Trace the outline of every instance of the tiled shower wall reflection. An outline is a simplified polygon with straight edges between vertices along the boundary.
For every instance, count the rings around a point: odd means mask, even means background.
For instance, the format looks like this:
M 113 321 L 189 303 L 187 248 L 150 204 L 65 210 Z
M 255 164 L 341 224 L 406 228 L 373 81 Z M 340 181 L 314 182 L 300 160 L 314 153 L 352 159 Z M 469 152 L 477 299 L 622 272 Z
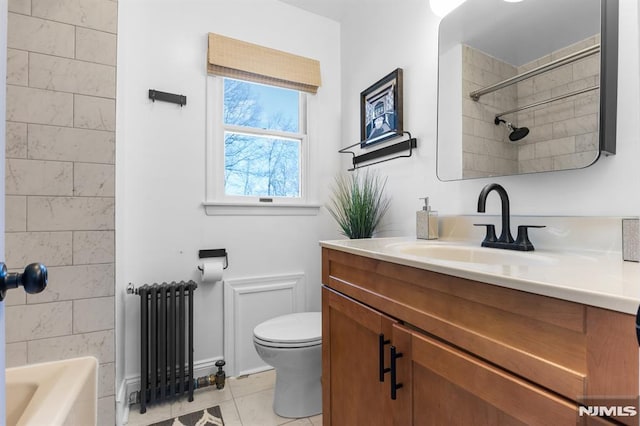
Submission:
M 494 121 L 495 115 L 503 111 L 514 109 L 517 105 L 517 91 L 515 85 L 482 96 L 478 103 L 470 98 L 469 93 L 500 82 L 517 74 L 516 68 L 508 63 L 497 59 L 466 45 L 462 45 L 462 106 L 463 134 L 462 138 L 463 160 L 463 178 L 472 178 L 516 174 L 518 170 L 518 147 L 508 141 L 508 130 L 503 126 L 495 126 Z
M 517 125 L 530 127 L 531 133 L 520 147 L 518 155 L 520 172 L 524 173 L 585 167 L 593 162 L 598 156 L 599 144 L 598 132 L 599 126 L 599 89 L 548 104 L 543 108 L 535 108 L 517 113 Z M 600 54 L 598 53 L 564 66 L 555 69 L 518 83 L 518 106 L 528 105 L 543 100 L 599 85 L 600 69 Z M 524 72 L 583 49 L 600 43 L 600 36 L 596 35 L 519 67 L 518 73 Z
M 518 67 L 490 56 L 467 45 L 462 45 L 463 177 L 469 178 L 585 167 L 593 162 L 598 156 L 599 90 L 592 91 L 501 117 L 517 127 L 527 126 L 530 130 L 529 135 L 516 143 L 510 143 L 508 137 L 509 132 L 505 126 L 496 126 L 494 122 L 495 114 L 531 104 L 575 91 L 594 87 L 599 84 L 600 54 L 595 54 L 530 78 L 518 83 L 482 96 L 478 102 L 471 100 L 469 93 L 496 83 L 600 42 L 600 36 L 596 35 Z
M 8 33 L 6 171 L 6 264 L 14 271 L 36 260 L 49 266 L 49 286 L 42 294 L 27 295 L 21 290 L 13 290 L 7 294 L 6 320 L 7 366 L 13 366 L 90 355 L 99 359 L 99 424 L 114 425 L 114 356 L 114 260 L 116 42 L 117 2 L 109 0 L 9 0 Z

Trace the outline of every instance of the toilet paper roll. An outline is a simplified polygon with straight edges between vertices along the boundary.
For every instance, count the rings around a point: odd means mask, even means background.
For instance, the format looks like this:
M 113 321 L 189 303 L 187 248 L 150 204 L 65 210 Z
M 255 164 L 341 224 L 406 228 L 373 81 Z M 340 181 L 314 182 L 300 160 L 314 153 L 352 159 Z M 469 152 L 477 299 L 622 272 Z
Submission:
M 214 283 L 222 280 L 223 270 L 223 266 L 224 258 L 216 258 L 214 259 L 210 259 L 203 262 L 200 267 L 201 271 L 201 279 L 202 283 Z

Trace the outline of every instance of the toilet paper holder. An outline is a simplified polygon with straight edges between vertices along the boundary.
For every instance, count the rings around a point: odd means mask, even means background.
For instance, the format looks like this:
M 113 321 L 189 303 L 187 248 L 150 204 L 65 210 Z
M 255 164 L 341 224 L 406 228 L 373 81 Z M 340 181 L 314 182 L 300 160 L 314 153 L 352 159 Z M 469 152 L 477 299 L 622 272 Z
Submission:
M 228 269 L 228 254 L 225 248 L 221 249 L 207 249 L 199 250 L 199 258 L 202 259 L 207 258 L 224 257 L 224 264 L 223 269 Z M 196 267 L 202 272 L 203 270 L 201 266 Z

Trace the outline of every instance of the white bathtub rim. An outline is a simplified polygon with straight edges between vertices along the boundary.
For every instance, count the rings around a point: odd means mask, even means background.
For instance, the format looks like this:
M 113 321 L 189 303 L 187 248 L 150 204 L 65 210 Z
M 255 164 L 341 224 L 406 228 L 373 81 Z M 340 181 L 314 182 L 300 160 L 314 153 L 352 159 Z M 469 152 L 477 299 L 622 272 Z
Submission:
M 90 376 L 94 374 L 94 394 L 97 400 L 97 384 L 98 360 L 91 356 L 82 357 L 14 367 L 6 369 L 6 376 L 7 386 L 11 383 L 38 383 L 38 388 L 18 421 L 17 425 L 47 424 L 53 426 L 63 425 Z

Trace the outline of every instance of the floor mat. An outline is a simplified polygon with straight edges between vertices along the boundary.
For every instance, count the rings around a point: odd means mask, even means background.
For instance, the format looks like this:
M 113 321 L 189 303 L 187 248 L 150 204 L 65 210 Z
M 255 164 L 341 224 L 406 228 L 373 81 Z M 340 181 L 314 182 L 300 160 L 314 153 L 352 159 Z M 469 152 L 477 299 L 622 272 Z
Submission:
M 149 426 L 210 426 L 208 425 L 217 426 L 223 426 L 224 422 L 222 418 L 220 407 L 217 405 L 204 410 L 200 410 L 179 416 L 173 419 L 166 420 L 155 423 Z

